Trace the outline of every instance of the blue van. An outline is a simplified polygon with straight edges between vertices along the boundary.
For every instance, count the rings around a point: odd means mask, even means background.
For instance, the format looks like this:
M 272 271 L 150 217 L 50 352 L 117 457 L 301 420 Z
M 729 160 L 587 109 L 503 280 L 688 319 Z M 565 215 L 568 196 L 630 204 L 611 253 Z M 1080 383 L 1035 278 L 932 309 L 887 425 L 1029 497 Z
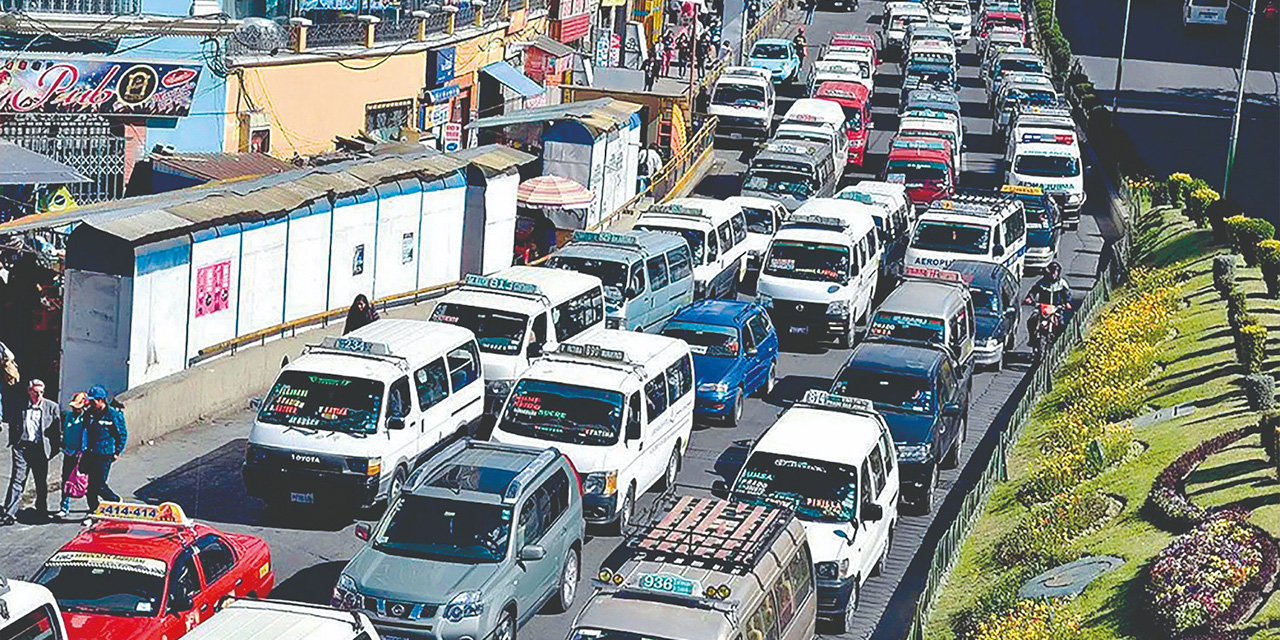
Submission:
M 998 370 L 1004 366 L 1004 354 L 1013 350 L 1020 321 L 1020 310 L 1019 281 L 1006 267 L 988 262 L 972 260 L 955 260 L 948 269 L 959 273 L 969 287 L 974 307 L 974 357 L 976 366 L 991 366 Z
M 721 419 L 730 426 L 736 426 L 740 421 L 745 397 L 758 390 L 763 396 L 771 393 L 775 385 L 778 353 L 778 336 L 765 308 L 750 302 L 723 300 L 702 300 L 679 311 L 662 330 L 663 335 L 681 339 L 688 343 L 693 356 L 696 385 L 695 419 Z
M 694 275 L 688 243 L 681 237 L 653 231 L 632 231 L 616 233 L 575 231 L 571 241 L 559 250 L 548 260 L 547 266 L 597 276 L 603 283 L 606 313 L 606 328 L 656 332 L 677 310 L 694 300 Z
M 1024 260 L 1024 270 L 1043 269 L 1056 259 L 1063 221 L 1057 199 L 1050 197 L 1041 187 L 1025 185 L 1005 185 L 1000 188 L 1002 193 L 1011 194 L 1023 202 L 1027 226 L 1027 248 Z

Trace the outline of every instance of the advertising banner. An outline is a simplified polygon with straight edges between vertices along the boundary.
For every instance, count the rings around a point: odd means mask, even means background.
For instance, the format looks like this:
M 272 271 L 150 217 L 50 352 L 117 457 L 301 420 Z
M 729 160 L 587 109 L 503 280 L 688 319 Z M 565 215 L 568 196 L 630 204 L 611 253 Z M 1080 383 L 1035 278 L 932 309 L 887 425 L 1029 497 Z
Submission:
M 229 305 L 229 298 L 231 267 L 231 260 L 226 260 L 198 268 L 197 273 L 195 309 L 195 317 L 201 317 L 227 309 Z
M 24 58 L 9 59 L 0 69 L 0 113 L 97 114 L 111 116 L 180 117 L 188 115 L 202 67 L 198 64 L 158 63 L 104 59 L 40 58 Z

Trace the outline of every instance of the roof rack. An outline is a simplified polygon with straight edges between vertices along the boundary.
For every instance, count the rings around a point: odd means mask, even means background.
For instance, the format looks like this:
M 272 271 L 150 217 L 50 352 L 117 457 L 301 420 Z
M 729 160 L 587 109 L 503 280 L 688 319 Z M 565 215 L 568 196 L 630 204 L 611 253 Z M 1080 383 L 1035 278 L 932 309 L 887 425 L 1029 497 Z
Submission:
M 768 152 L 793 155 L 814 155 L 817 150 L 813 147 L 804 147 L 791 143 L 774 141 L 766 144 L 763 150 Z M 792 118 L 793 122 L 802 123 L 808 121 L 802 121 L 797 118 Z
M 1018 200 L 1011 195 L 998 193 L 971 193 L 959 193 L 947 199 L 936 201 L 929 208 L 947 213 L 955 213 L 988 217 L 1004 213 L 1004 209 L 1017 204 Z
M 679 495 L 668 493 L 660 497 L 654 511 L 661 505 L 663 515 L 644 524 L 631 525 L 622 545 L 635 560 L 692 566 L 737 575 L 744 575 L 750 572 L 770 550 L 777 537 L 786 529 L 791 511 L 781 507 L 748 504 L 742 501 Z
M 536 284 L 508 280 L 501 278 L 467 274 L 461 288 L 479 289 L 497 291 L 540 299 L 550 304 L 550 300 Z
M 585 243 L 604 244 L 634 248 L 639 248 L 639 239 L 632 235 L 618 233 L 606 232 L 574 231 L 572 237 L 572 241 Z
M 793 405 L 793 407 L 804 407 L 838 411 L 855 415 L 873 417 L 877 419 L 881 417 L 870 400 L 840 395 L 823 391 L 819 389 L 809 389 L 801 400 Z
M 562 356 L 568 360 L 601 365 L 610 368 L 625 368 L 634 371 L 643 371 L 643 364 L 631 361 L 623 350 L 611 349 L 595 344 L 558 343 L 553 350 L 548 350 L 543 357 L 551 357 Z
M 816 227 L 835 230 L 842 231 L 850 226 L 849 221 L 842 218 L 831 216 L 826 216 L 815 214 L 792 214 L 786 221 L 783 226 L 788 227 L 799 226 Z
M 681 204 L 653 204 L 643 213 L 682 217 L 691 217 L 707 219 L 711 219 L 711 217 L 699 208 Z
M 536 457 L 525 465 L 512 479 L 503 495 L 503 501 L 510 503 L 515 501 L 519 494 L 521 486 L 561 455 L 555 447 L 541 450 Z M 476 440 L 470 437 L 461 437 L 431 456 L 443 460 L 450 460 L 469 450 L 484 449 L 496 451 L 518 451 L 522 453 L 533 453 L 529 448 L 512 445 L 506 445 L 496 442 Z M 431 468 L 425 465 L 418 467 L 405 484 L 406 488 L 410 487 L 414 490 L 419 490 L 430 475 Z
M 319 352 L 326 353 L 332 353 L 392 362 L 402 369 L 408 370 L 408 360 L 404 356 L 396 355 L 387 343 L 368 341 L 356 336 L 329 336 L 322 339 L 321 344 L 312 344 L 304 346 L 303 355 Z

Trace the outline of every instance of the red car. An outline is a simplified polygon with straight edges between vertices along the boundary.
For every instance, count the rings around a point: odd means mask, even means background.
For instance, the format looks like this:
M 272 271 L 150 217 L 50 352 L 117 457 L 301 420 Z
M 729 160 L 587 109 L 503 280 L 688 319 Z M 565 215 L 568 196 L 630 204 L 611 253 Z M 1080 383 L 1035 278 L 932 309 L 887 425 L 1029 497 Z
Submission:
M 102 503 L 93 517 L 96 521 L 49 558 L 34 580 L 51 590 L 58 602 L 70 640 L 175 640 L 214 614 L 225 599 L 236 597 L 265 598 L 275 584 L 268 545 L 255 536 L 222 532 L 188 519 L 177 504 Z

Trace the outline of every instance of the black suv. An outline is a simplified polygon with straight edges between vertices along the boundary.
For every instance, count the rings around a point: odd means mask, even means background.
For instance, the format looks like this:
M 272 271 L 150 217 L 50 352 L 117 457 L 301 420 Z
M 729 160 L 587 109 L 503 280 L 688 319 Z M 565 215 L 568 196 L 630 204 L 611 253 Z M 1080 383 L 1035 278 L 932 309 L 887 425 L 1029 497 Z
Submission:
M 862 342 L 853 352 L 832 384 L 831 393 L 869 399 L 886 420 L 894 441 L 901 467 L 901 499 L 927 514 L 933 508 L 933 488 L 938 484 L 939 467 L 954 468 L 958 463 L 967 425 L 971 378 L 942 347 L 900 343 L 891 341 Z

